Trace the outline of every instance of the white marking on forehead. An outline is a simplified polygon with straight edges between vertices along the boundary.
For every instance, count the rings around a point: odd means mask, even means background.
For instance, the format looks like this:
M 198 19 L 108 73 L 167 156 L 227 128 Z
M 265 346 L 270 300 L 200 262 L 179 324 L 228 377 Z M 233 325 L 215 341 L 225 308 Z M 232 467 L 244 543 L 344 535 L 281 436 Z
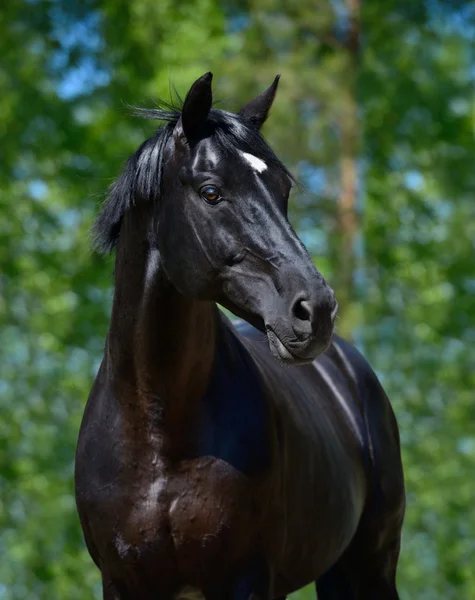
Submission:
M 264 172 L 268 168 L 265 162 L 259 158 L 251 154 L 247 153 L 241 150 L 240 153 L 243 157 L 250 165 L 254 170 L 260 173 Z

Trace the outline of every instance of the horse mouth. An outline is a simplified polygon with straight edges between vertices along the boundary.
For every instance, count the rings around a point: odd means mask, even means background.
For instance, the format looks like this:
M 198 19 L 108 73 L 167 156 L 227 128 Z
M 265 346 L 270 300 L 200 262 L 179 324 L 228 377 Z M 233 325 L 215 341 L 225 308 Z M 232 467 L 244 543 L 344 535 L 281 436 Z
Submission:
M 267 336 L 271 352 L 276 359 L 283 364 L 292 365 L 298 365 L 307 364 L 314 360 L 314 356 L 307 358 L 292 353 L 289 349 L 280 339 L 274 331 L 268 327 L 266 327 Z

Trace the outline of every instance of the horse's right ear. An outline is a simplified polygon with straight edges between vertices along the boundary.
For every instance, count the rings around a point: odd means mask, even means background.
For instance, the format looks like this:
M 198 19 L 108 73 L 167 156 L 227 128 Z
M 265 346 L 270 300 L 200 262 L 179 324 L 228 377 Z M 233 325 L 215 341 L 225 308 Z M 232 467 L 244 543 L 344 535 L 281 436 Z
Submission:
M 181 127 L 184 135 L 188 141 L 192 141 L 198 138 L 211 108 L 212 104 L 212 90 L 211 86 L 212 78 L 212 73 L 208 72 L 194 82 L 187 94 L 183 105 L 181 118 L 177 125 L 177 129 Z

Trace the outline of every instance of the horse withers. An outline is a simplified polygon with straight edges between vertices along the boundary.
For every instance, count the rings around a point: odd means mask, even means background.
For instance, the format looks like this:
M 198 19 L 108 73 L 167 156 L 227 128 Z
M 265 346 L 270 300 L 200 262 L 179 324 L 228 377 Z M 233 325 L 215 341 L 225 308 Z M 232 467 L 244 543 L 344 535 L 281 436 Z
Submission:
M 105 252 L 116 246 L 115 294 L 103 360 L 87 404 L 79 436 L 76 463 L 76 500 L 87 547 L 102 575 L 104 600 L 239 600 L 280 598 L 315 580 L 319 600 L 397 600 L 395 579 L 404 509 L 404 486 L 397 425 L 388 400 L 373 371 L 354 348 L 333 334 L 337 304 L 332 290 L 318 271 L 286 218 L 292 177 L 259 134 L 275 96 L 278 80 L 236 114 L 212 108 L 211 73 L 193 83 L 181 110 L 157 109 L 146 115 L 166 122 L 127 162 L 122 174 L 113 186 L 95 226 L 96 239 Z M 219 303 L 247 322 L 235 327 L 215 305 Z

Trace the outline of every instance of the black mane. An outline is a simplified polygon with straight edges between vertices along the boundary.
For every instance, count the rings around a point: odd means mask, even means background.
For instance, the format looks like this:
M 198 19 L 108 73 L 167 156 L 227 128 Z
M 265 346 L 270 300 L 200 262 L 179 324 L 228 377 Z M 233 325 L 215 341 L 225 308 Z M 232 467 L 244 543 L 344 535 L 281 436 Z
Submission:
M 162 103 L 165 108 L 151 109 L 135 109 L 135 113 L 146 118 L 165 122 L 152 137 L 146 140 L 126 162 L 122 174 L 110 187 L 105 201 L 92 229 L 94 245 L 99 251 L 106 253 L 113 250 L 118 240 L 123 216 L 137 201 L 148 200 L 155 201 L 159 199 L 164 160 L 164 150 L 181 115 L 181 109 Z M 206 124 L 222 149 L 231 154 L 241 150 L 251 153 L 283 172 L 293 181 L 293 176 L 279 160 L 256 128 L 249 122 L 229 112 L 213 108 L 208 115 Z

